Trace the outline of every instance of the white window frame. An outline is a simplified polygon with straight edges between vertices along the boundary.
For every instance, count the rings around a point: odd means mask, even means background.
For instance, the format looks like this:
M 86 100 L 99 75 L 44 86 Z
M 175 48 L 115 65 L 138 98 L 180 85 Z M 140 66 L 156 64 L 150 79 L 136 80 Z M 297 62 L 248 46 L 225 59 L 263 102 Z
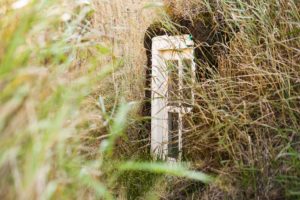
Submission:
M 192 108 L 188 106 L 185 106 L 181 103 L 175 106 L 168 106 L 168 75 L 166 63 L 167 60 L 177 60 L 179 69 L 179 91 L 182 91 L 183 81 L 183 66 L 182 62 L 184 59 L 191 60 L 191 71 L 192 85 L 195 81 L 195 73 L 194 50 L 194 44 L 189 35 L 171 36 L 164 35 L 152 38 L 152 78 L 151 91 L 152 89 L 151 103 L 152 107 L 151 112 L 151 151 L 156 158 L 171 161 L 181 160 L 182 152 L 182 133 L 183 129 L 182 124 L 182 116 L 186 113 L 191 112 Z M 178 149 L 179 151 L 177 159 L 168 156 L 168 136 L 169 132 L 168 127 L 168 113 L 171 112 L 178 113 L 178 126 L 179 130 L 178 141 Z M 194 101 L 194 95 L 192 90 L 191 101 L 192 105 Z

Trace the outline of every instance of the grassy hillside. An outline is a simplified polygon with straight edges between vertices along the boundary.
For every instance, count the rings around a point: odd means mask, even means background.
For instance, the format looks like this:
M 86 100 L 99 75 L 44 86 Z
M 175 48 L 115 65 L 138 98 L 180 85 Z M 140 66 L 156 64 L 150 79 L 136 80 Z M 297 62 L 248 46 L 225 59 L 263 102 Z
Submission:
M 74 1 L 55 0 L 49 1 L 1 0 L 0 9 L 0 199 L 7 199 L 292 199 L 300 199 L 300 61 L 300 3 L 296 0 L 277 1 L 273 0 L 245 1 L 229 0 L 166 0 L 162 3 L 157 1 L 114 0 Z M 161 24 L 164 30 L 177 34 L 180 19 L 188 20 L 193 24 L 199 22 L 213 30 L 222 30 L 231 40 L 227 43 L 215 43 L 210 47 L 217 60 L 218 68 L 214 69 L 205 62 L 199 61 L 200 71 L 205 72 L 209 69 L 210 76 L 204 76 L 197 84 L 190 85 L 196 93 L 197 101 L 192 116 L 185 117 L 189 125 L 184 144 L 186 163 L 173 165 L 152 161 L 147 152 L 150 140 L 140 140 L 140 134 L 145 133 L 144 122 L 148 120 L 140 115 L 144 99 L 146 58 L 143 42 L 146 30 L 153 23 Z M 200 41 L 198 48 L 203 50 L 208 44 Z

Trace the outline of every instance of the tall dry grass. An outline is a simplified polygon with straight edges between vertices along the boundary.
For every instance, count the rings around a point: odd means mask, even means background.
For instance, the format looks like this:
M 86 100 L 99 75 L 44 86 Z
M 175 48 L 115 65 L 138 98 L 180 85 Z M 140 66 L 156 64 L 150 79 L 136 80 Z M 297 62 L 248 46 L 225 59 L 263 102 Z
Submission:
M 184 146 L 186 159 L 194 163 L 195 167 L 216 173 L 219 178 L 218 182 L 203 190 L 187 182 L 184 191 L 178 187 L 172 188 L 169 194 L 177 194 L 173 198 L 189 190 L 188 198 L 195 194 L 200 199 L 299 199 L 300 165 L 299 155 L 300 111 L 300 85 L 299 80 L 300 74 L 300 31 L 299 27 L 300 15 L 299 2 L 294 0 L 280 1 L 265 0 L 261 1 L 218 1 L 192 0 L 190 1 L 166 1 L 168 6 L 167 10 L 175 18 L 183 18 L 188 19 L 195 23 L 200 20 L 212 26 L 212 30 L 225 27 L 224 31 L 232 38 L 228 45 L 217 43 L 213 45 L 213 53 L 218 56 L 218 70 L 211 72 L 211 78 L 204 79 L 192 86 L 194 89 L 197 101 L 194 113 L 186 117 L 189 125 L 185 137 Z M 201 71 L 211 67 L 203 62 L 200 66 Z M 223 53 L 218 52 L 220 45 L 224 49 Z M 208 44 L 202 42 L 200 48 Z M 223 25 L 219 24 L 221 18 Z
M 110 48 L 110 56 L 101 62 L 105 63 L 110 63 L 121 69 L 113 71 L 112 75 L 96 86 L 91 97 L 87 103 L 88 109 L 94 110 L 98 103 L 98 97 L 101 96 L 106 103 L 107 109 L 114 111 L 115 107 L 122 97 L 128 101 L 134 101 L 137 103 L 132 110 L 129 130 L 127 135 L 131 140 L 126 139 L 118 142 L 119 150 L 115 153 L 126 154 L 131 154 L 133 150 L 132 143 L 139 145 L 139 141 L 137 136 L 140 128 L 135 122 L 143 120 L 138 114 L 140 113 L 140 106 L 144 98 L 144 94 L 146 62 L 146 55 L 144 47 L 144 38 L 146 30 L 154 20 L 158 19 L 162 9 L 161 4 L 157 1 L 138 0 L 128 1 L 115 0 L 111 1 L 93 1 L 92 5 L 95 10 L 94 16 L 91 21 L 95 32 L 93 40 L 100 41 Z M 104 135 L 101 129 L 102 125 L 97 118 L 92 117 L 90 121 L 93 125 L 90 131 L 97 135 Z

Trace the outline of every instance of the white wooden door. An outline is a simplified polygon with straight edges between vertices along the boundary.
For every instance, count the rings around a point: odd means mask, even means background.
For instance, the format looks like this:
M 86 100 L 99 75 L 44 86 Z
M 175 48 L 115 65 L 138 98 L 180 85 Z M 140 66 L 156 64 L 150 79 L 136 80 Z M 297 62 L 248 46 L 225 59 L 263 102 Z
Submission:
M 152 45 L 152 88 L 151 133 L 151 151 L 156 158 L 172 161 L 180 160 L 181 158 L 183 126 L 182 125 L 182 116 L 183 114 L 191 111 L 194 99 L 194 96 L 190 86 L 195 79 L 194 46 L 193 42 L 188 35 L 183 35 L 181 36 L 160 36 L 153 38 Z M 187 84 L 187 80 L 193 81 Z

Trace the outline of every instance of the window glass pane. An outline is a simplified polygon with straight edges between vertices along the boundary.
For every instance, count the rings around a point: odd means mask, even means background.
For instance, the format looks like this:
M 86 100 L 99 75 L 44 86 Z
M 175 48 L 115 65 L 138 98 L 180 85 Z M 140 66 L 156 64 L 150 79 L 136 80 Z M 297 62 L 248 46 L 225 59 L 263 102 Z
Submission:
M 178 123 L 179 118 L 179 114 L 177 113 L 169 112 L 168 115 L 168 156 L 173 158 L 177 158 L 178 157 L 179 149 L 179 121 Z
M 168 60 L 166 62 L 168 73 L 168 105 L 177 105 L 178 102 L 177 101 L 179 97 L 179 73 L 178 60 Z
M 192 96 L 192 88 L 191 90 L 192 84 L 192 60 L 188 59 L 184 59 L 182 62 L 183 66 L 183 78 L 182 82 L 183 84 L 182 88 L 183 102 L 186 104 L 191 104 Z
M 194 144 L 194 137 L 191 137 L 196 130 L 197 130 L 197 126 L 194 122 L 192 113 L 185 113 L 181 116 L 182 124 L 182 146 L 182 150 L 181 148 L 182 154 L 182 158 L 184 159 L 190 156 L 193 156 L 189 153 L 196 151 L 191 150 L 191 144 Z

